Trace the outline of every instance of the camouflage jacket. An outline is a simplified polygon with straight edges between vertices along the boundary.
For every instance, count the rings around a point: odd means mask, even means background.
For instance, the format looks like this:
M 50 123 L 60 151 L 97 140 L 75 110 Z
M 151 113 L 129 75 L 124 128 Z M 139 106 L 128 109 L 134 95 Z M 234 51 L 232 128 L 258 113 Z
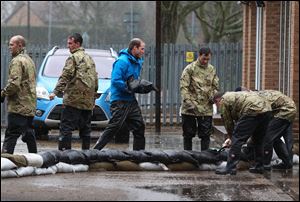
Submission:
M 98 78 L 94 62 L 92 58 L 84 52 L 84 48 L 80 47 L 73 52 L 67 59 L 61 75 L 55 88 L 54 93 L 59 96 L 63 94 L 63 101 L 64 105 L 71 106 L 78 109 L 88 110 L 92 110 L 94 106 L 96 95 L 98 88 Z
M 20 114 L 24 116 L 34 116 L 36 108 L 36 70 L 35 65 L 32 59 L 25 53 L 25 49 L 23 49 L 15 56 L 12 59 L 9 66 L 9 72 L 7 84 L 1 92 L 1 97 L 7 96 L 8 112 Z
M 228 134 L 232 134 L 234 126 L 234 122 L 238 121 L 243 115 L 253 116 L 270 111 L 272 111 L 271 106 L 271 104 L 265 99 L 254 92 L 228 92 L 223 95 L 221 100 L 220 103 L 220 112 L 224 122 L 225 127 L 228 133 Z
M 197 60 L 186 66 L 182 73 L 180 80 L 180 88 L 182 101 L 181 106 L 181 114 L 197 116 L 213 116 L 213 104 L 211 100 L 216 92 L 218 92 L 219 88 L 219 79 L 217 75 L 216 76 L 216 71 L 214 67 L 210 64 L 206 67 L 202 66 L 198 60 Z
M 289 97 L 285 95 L 279 91 L 273 90 L 265 90 L 261 91 L 258 91 L 258 94 L 268 100 L 271 104 L 273 114 L 275 118 L 278 118 L 285 119 L 292 122 L 295 119 L 297 110 L 296 107 L 295 102 Z

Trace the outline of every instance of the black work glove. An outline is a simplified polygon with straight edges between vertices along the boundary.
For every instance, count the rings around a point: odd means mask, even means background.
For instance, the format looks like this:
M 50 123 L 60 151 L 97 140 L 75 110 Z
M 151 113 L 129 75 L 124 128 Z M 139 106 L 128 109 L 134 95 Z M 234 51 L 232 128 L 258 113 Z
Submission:
M 1 96 L 1 102 L 2 104 L 5 100 L 5 96 Z
M 134 80 L 129 80 L 128 83 L 128 89 L 133 92 L 135 93 L 146 94 L 154 90 L 158 92 L 159 92 L 159 89 L 155 86 L 154 86 L 152 82 L 142 79 L 136 79 Z
M 1 102 L 2 104 L 5 100 L 5 96 L 3 95 L 2 94 L 2 88 L 1 90 Z

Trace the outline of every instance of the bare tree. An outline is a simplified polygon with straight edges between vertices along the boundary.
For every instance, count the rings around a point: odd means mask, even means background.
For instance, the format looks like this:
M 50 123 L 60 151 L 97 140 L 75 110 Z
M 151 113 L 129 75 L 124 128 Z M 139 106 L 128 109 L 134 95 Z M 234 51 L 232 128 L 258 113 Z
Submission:
M 242 10 L 240 6 L 236 2 L 232 1 L 216 1 L 212 2 L 206 2 L 204 6 L 198 8 L 195 13 L 198 20 L 200 21 L 202 32 L 204 36 L 204 43 L 214 42 L 227 41 L 234 42 L 239 41 L 242 37 L 242 25 L 243 21 Z
M 162 14 L 161 18 L 162 22 L 162 42 L 165 43 L 176 43 L 179 31 L 181 25 L 185 23 L 186 16 L 193 11 L 197 9 L 202 7 L 205 3 L 206 2 L 196 1 L 163 1 L 161 2 L 162 8 L 161 10 Z

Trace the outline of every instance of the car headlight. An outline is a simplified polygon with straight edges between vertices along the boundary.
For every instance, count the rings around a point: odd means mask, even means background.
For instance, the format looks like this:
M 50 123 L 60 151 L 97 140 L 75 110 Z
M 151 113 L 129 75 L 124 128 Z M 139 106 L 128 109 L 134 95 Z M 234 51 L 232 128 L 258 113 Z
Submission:
M 49 100 L 49 92 L 43 87 L 37 86 L 39 87 L 36 87 L 37 98 Z

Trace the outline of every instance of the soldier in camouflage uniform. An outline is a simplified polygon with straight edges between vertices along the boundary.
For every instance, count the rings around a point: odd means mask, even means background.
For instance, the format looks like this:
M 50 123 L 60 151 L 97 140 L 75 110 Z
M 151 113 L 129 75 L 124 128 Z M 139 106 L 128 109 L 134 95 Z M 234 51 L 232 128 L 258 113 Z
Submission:
M 271 115 L 271 105 L 266 99 L 253 92 L 228 92 L 223 95 L 219 93 L 214 96 L 214 101 L 220 110 L 228 135 L 228 139 L 225 141 L 223 146 L 227 147 L 231 145 L 228 156 L 226 168 L 216 169 L 216 174 L 227 174 L 236 175 L 236 166 L 240 157 L 242 145 L 251 137 L 254 143 L 255 149 L 255 162 L 254 166 L 250 167 L 249 171 L 253 173 L 263 173 L 264 169 L 263 164 L 263 142 Z
M 282 161 L 280 164 L 272 166 L 272 168 L 279 169 L 291 169 L 293 165 L 293 151 L 292 153 L 293 145 L 292 128 L 292 124 L 296 116 L 296 106 L 293 100 L 279 91 L 273 90 L 265 90 L 261 91 L 258 91 L 258 94 L 262 96 L 268 100 L 271 104 L 272 109 L 273 113 L 273 117 L 269 124 L 265 140 L 265 163 L 266 165 L 270 164 L 272 158 L 273 150 L 273 146 L 278 156 Z M 282 143 L 281 137 L 283 137 L 286 144 Z
M 93 59 L 88 55 L 85 52 L 81 45 L 83 41 L 82 37 L 78 32 L 68 37 L 68 47 L 71 53 L 66 62 L 61 75 L 53 92 L 49 97 L 51 101 L 56 96 L 63 96 L 63 103 L 65 107 L 62 112 L 61 119 L 59 141 L 58 146 L 59 150 L 71 149 L 71 145 L 72 131 L 78 128 L 79 130 L 79 135 L 82 140 L 82 149 L 89 149 L 90 147 L 91 119 L 98 88 L 98 78 Z
M 216 70 L 212 65 L 208 63 L 211 57 L 211 50 L 208 48 L 201 48 L 199 51 L 199 56 L 197 60 L 186 66 L 182 73 L 180 80 L 180 88 L 182 100 L 181 109 L 182 120 L 183 136 L 184 146 L 184 150 L 192 150 L 192 139 L 198 131 L 198 136 L 201 140 L 201 150 L 205 150 L 209 148 L 210 141 L 210 137 L 213 129 L 212 128 L 213 103 L 212 99 L 214 95 L 219 89 L 219 79 L 216 74 Z
M 9 48 L 12 55 L 12 59 L 9 66 L 9 74 L 7 84 L 4 89 L 1 90 L 1 101 L 3 102 L 6 96 L 7 99 L 8 111 L 8 124 L 7 128 L 5 132 L 5 136 L 2 149 L 2 153 L 8 153 L 13 154 L 16 143 L 18 138 L 22 135 L 22 141 L 27 143 L 28 153 L 37 153 L 37 149 L 36 140 L 34 132 L 32 128 L 32 121 L 35 114 L 36 106 L 36 70 L 35 65 L 31 58 L 25 53 L 25 40 L 23 36 L 17 35 L 11 38 L 9 44 Z
M 291 169 L 293 164 L 293 145 L 292 124 L 295 118 L 297 109 L 295 104 L 293 100 L 279 91 L 273 90 L 264 90 L 260 91 L 255 91 L 261 96 L 268 100 L 271 104 L 273 116 L 269 124 L 266 136 L 264 146 L 265 154 L 265 169 L 270 170 L 271 166 L 270 165 L 273 153 L 273 147 L 278 157 L 283 161 L 280 164 L 272 166 L 273 168 L 278 169 Z M 242 90 L 249 91 L 248 89 L 244 88 L 237 88 L 236 91 Z M 251 148 L 252 141 L 250 140 L 247 146 Z M 285 143 L 279 138 L 284 137 Z

